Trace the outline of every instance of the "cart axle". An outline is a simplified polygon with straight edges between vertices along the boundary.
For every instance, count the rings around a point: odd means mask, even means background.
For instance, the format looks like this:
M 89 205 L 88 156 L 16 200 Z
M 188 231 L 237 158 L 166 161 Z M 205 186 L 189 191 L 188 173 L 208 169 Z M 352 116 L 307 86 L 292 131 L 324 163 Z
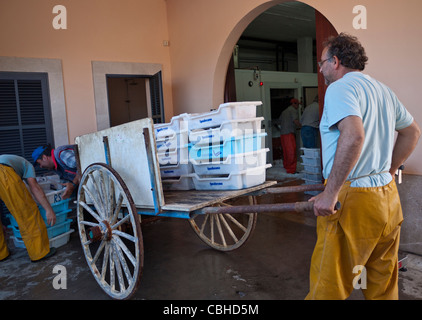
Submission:
M 110 226 L 108 222 L 107 221 L 103 221 L 98 225 L 100 226 L 91 227 L 88 231 L 87 238 L 93 242 L 104 240 L 110 241 L 112 237 L 112 231 Z

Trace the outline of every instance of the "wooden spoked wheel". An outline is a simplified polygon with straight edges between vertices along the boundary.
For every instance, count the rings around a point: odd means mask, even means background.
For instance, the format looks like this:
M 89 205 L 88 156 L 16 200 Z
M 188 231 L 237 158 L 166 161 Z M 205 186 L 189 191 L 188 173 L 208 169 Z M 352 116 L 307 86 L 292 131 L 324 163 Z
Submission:
M 230 251 L 238 248 L 244 244 L 249 238 L 255 227 L 257 219 L 257 213 L 237 213 L 235 214 L 198 214 L 193 216 L 189 221 L 193 229 L 200 239 L 213 248 L 222 251 Z M 255 197 L 249 195 L 249 204 L 251 205 L 255 204 Z M 218 206 L 229 206 L 231 205 L 223 202 L 216 205 Z
M 81 243 L 87 263 L 94 277 L 102 289 L 110 296 L 115 299 L 128 299 L 136 292 L 143 269 L 143 243 L 139 219 L 133 200 L 128 189 L 118 173 L 106 164 L 96 163 L 87 167 L 81 179 L 78 192 L 77 211 L 77 218 Z

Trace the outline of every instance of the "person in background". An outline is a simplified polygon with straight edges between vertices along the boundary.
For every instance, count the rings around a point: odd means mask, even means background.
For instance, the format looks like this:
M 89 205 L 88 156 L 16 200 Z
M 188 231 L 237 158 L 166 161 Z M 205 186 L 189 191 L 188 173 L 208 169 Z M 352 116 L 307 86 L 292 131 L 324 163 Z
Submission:
M 46 211 L 47 223 L 52 226 L 56 221 L 56 216 L 42 189 L 37 182 L 34 167 L 30 162 L 20 156 L 4 154 L 0 156 L 0 197 L 18 224 L 21 235 L 29 256 L 33 262 L 48 258 L 55 254 L 56 248 L 50 248 L 46 225 L 41 215 L 38 207 L 24 183 L 22 179 L 25 179 L 33 196 Z M 8 249 L 3 231 L 3 226 L 0 226 L 0 261 L 9 257 L 10 253 Z
M 319 113 L 318 94 L 312 103 L 305 108 L 300 120 L 301 124 L 301 135 L 303 147 L 308 148 L 317 148 L 318 143 L 317 143 L 319 123 Z
M 295 130 L 296 132 L 296 127 L 300 127 L 301 125 L 298 119 L 298 114 L 299 100 L 292 98 L 291 101 L 291 105 L 284 110 L 281 114 L 278 123 L 280 123 L 280 136 L 283 153 L 283 165 L 286 170 L 286 172 L 292 174 L 296 173 L 297 162 L 296 139 Z
M 342 33 L 336 37 L 331 37 L 325 42 L 319 66 L 328 86 L 325 97 L 324 109 L 320 125 L 323 167 L 323 175 L 326 180 L 325 190 L 308 201 L 314 201 L 314 213 L 317 217 L 317 242 L 312 256 L 310 272 L 310 291 L 305 299 L 346 299 L 355 287 L 360 271 L 365 272 L 366 277 L 362 277 L 360 287 L 366 299 L 398 299 L 398 253 L 400 234 L 400 228 L 403 218 L 400 200 L 394 178 L 395 172 L 415 149 L 421 133 L 419 126 L 391 89 L 375 79 L 363 73 L 368 58 L 363 47 L 356 37 Z M 338 201 L 342 206 L 336 211 Z
M 67 188 L 63 194 L 62 198 L 66 199 L 70 197 L 78 187 L 81 178 L 77 168 L 77 166 L 74 149 L 75 145 L 64 145 L 54 149 L 49 145 L 45 145 L 37 148 L 32 152 L 32 157 L 34 165 L 38 165 L 42 168 L 49 170 L 54 170 L 59 175 L 61 179 L 68 181 L 62 184 Z

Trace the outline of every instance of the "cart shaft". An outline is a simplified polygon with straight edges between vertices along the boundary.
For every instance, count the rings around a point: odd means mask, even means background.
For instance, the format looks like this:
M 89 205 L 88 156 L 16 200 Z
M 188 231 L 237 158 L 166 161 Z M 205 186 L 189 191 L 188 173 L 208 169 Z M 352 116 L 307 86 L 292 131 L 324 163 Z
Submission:
M 263 189 L 261 194 L 268 194 L 289 193 L 299 192 L 316 191 L 323 191 L 325 188 L 324 184 L 313 184 L 309 185 L 300 185 L 294 186 L 278 187 L 274 187 Z
M 314 201 L 306 201 L 304 202 L 285 203 L 277 204 L 263 204 L 244 206 L 222 207 L 207 207 L 200 210 L 196 213 L 203 214 L 220 214 L 251 213 L 258 213 L 281 212 L 295 212 L 299 213 L 306 212 L 313 212 L 314 208 Z M 335 206 L 334 210 L 339 210 L 341 207 L 341 203 L 337 202 Z
M 254 212 L 258 213 L 273 212 L 287 212 L 291 211 L 300 212 L 307 212 L 305 211 L 313 212 L 313 202 L 304 201 L 306 202 L 285 203 L 271 204 L 264 204 L 244 206 L 222 207 L 206 207 L 201 210 L 199 210 L 201 214 L 240 213 L 247 213 Z M 259 195 L 269 194 L 290 193 L 312 191 L 323 191 L 325 187 L 324 184 L 314 184 L 312 185 L 303 185 L 280 187 L 276 187 L 268 188 L 258 191 Z M 335 207 L 339 208 L 339 204 Z
M 243 206 L 221 207 L 207 207 L 200 210 L 200 214 L 211 214 L 232 213 L 230 214 L 239 213 L 249 213 L 254 212 L 258 213 L 279 212 L 286 212 L 291 211 L 300 212 L 313 211 L 313 202 L 296 202 L 294 203 L 268 204 L 264 204 Z

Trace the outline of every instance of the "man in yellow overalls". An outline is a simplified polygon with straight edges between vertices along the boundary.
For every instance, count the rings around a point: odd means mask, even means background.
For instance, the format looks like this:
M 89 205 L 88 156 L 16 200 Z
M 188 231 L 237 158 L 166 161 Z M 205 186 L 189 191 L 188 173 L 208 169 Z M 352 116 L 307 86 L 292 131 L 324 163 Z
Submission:
M 419 127 L 406 109 L 391 90 L 383 84 L 363 73 L 367 59 L 364 49 L 355 37 L 343 33 L 338 36 L 329 38 L 324 46 L 319 66 L 328 86 L 320 126 L 322 147 L 323 175 L 326 180 L 326 188 L 322 193 L 310 199 L 314 204 L 314 213 L 317 217 L 317 241 L 312 258 L 310 274 L 310 289 L 307 299 L 346 299 L 354 288 L 361 288 L 366 299 L 398 299 L 398 254 L 400 227 L 403 219 L 399 195 L 393 178 L 397 169 L 405 161 L 415 148 L 421 133 Z M 334 208 L 338 200 L 342 206 L 337 212 Z M 398 132 L 397 140 L 394 144 L 395 132 Z
M 52 256 L 55 252 L 55 248 L 50 248 L 46 225 L 33 198 L 21 179 L 26 179 L 30 189 L 35 198 L 42 206 L 46 211 L 47 224 L 54 225 L 56 220 L 55 214 L 43 191 L 36 181 L 35 171 L 33 166 L 30 162 L 23 158 L 15 155 L 0 155 L 0 198 L 5 204 L 15 219 L 18 224 L 21 235 L 31 260 L 35 262 Z M 0 261 L 6 259 L 9 255 L 9 253 L 3 232 L 3 227 L 0 221 Z

